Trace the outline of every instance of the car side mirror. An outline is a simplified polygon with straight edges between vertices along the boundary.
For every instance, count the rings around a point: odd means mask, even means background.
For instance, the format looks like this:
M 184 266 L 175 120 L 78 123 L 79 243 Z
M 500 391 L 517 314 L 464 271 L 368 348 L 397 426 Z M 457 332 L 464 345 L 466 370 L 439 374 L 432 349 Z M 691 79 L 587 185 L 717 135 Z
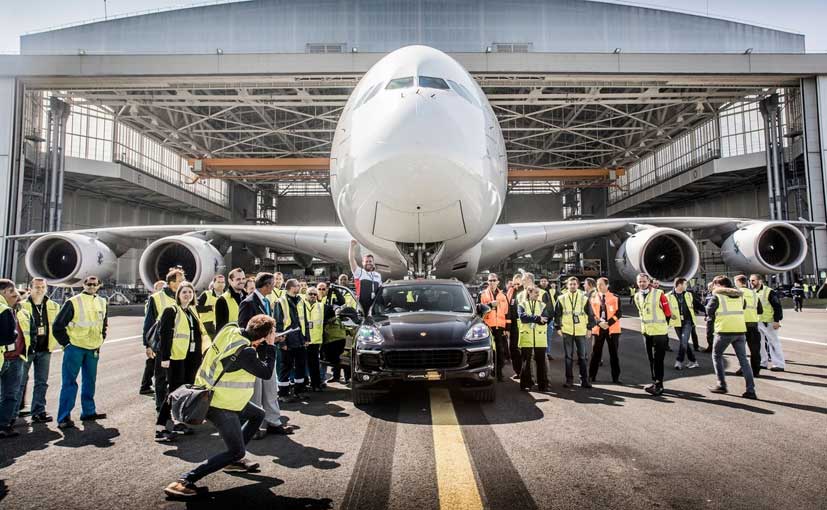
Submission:
M 477 315 L 482 317 L 483 316 L 488 313 L 491 309 L 489 306 L 481 303 L 478 303 L 476 306 Z

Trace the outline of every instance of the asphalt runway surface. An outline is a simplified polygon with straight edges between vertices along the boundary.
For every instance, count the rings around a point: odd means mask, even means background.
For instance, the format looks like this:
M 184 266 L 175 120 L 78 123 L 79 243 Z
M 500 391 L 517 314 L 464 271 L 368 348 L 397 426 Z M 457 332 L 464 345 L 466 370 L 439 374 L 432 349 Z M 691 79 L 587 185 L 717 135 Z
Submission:
M 474 403 L 439 387 L 412 386 L 372 405 L 354 408 L 347 388 L 336 383 L 302 402 L 283 407 L 283 414 L 297 429 L 293 436 L 272 436 L 250 443 L 248 457 L 261 463 L 261 473 L 248 475 L 212 474 L 199 483 L 210 487 L 208 495 L 184 502 L 167 499 L 162 490 L 165 485 L 224 446 L 209 424 L 171 444 L 154 443 L 154 401 L 137 393 L 144 357 L 138 334 L 141 318 L 113 317 L 108 341 L 102 349 L 97 388 L 97 409 L 110 415 L 104 422 L 79 422 L 79 402 L 73 416 L 80 428 L 63 433 L 55 425 L 19 425 L 20 437 L 0 442 L 0 509 L 260 508 L 279 509 L 393 509 L 478 508 L 501 509 L 567 508 L 588 509 L 694 508 L 713 509 L 827 509 L 827 312 L 810 308 L 799 315 L 788 309 L 781 332 L 788 361 L 786 372 L 763 372 L 756 384 L 759 401 L 742 399 L 743 379 L 729 375 L 730 395 L 714 395 L 707 390 L 715 382 L 709 354 L 699 353 L 700 369 L 674 371 L 674 353 L 667 353 L 666 394 L 655 399 L 642 391 L 650 372 L 635 318 L 624 319 L 620 350 L 623 385 L 611 385 L 607 352 L 594 389 L 564 389 L 561 344 L 555 336 L 549 393 L 520 393 L 517 382 L 498 383 L 496 403 Z M 53 355 L 47 410 L 55 416 L 60 382 L 60 353 Z M 731 374 L 738 364 L 732 354 L 726 359 Z

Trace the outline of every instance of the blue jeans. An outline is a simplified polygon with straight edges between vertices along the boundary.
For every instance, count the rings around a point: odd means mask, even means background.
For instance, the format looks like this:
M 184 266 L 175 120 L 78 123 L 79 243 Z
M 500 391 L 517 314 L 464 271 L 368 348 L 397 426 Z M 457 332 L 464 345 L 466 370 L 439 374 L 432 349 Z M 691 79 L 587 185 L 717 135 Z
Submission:
M 714 370 L 720 386 L 726 388 L 723 353 L 731 343 L 738 359 L 741 370 L 745 379 L 747 391 L 754 392 L 754 379 L 752 370 L 746 354 L 746 338 L 745 334 L 715 334 L 714 338 L 712 358 L 714 366 Z
M 547 341 L 546 354 L 547 356 L 551 355 L 551 350 L 552 340 L 554 333 L 554 321 L 550 319 L 548 323 L 547 334 Z
M 18 396 L 20 389 L 20 385 L 23 369 L 23 360 L 19 358 L 14 359 L 6 359 L 0 369 L 0 428 L 5 428 L 11 426 L 16 419 L 19 408 Z M 0 356 L 4 355 L 0 352 Z
M 32 397 L 31 412 L 32 416 L 36 416 L 45 413 L 46 399 L 46 394 L 48 387 L 48 381 L 50 366 L 51 352 L 37 352 L 29 355 L 29 360 L 24 362 L 21 377 L 20 389 L 17 400 L 17 407 L 19 408 L 23 398 L 28 381 L 30 368 L 34 365 L 34 381 Z
M 682 364 L 686 355 L 691 363 L 696 361 L 696 360 L 693 350 L 690 344 L 691 334 L 693 326 L 691 323 L 683 323 L 679 328 L 675 328 L 679 338 L 679 348 L 676 361 Z
M 94 400 L 98 359 L 98 351 L 86 349 L 69 344 L 65 347 L 62 364 L 62 384 L 59 398 L 58 423 L 68 420 L 75 405 L 78 389 L 77 377 L 80 372 L 82 376 L 81 397 L 81 418 L 96 414 L 96 409 Z
M 565 376 L 566 382 L 571 383 L 573 380 L 573 353 L 576 347 L 578 357 L 578 361 L 581 383 L 588 383 L 588 369 L 587 371 L 588 359 L 587 340 L 586 336 L 576 336 L 562 333 L 565 358 Z
M 242 410 L 237 412 L 228 410 L 210 407 L 207 418 L 215 427 L 227 447 L 226 451 L 213 456 L 181 477 L 183 479 L 193 483 L 210 474 L 218 471 L 230 464 L 244 458 L 246 454 L 246 445 L 260 428 L 266 414 L 262 409 L 249 401 Z

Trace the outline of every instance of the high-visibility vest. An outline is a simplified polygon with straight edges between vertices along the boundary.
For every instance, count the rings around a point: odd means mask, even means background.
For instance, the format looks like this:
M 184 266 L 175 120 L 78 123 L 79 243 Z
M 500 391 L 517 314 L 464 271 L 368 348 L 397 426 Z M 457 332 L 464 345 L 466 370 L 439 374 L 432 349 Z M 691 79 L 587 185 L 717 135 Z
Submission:
M 531 348 L 545 348 L 547 345 L 547 324 L 527 323 L 519 321 L 519 332 L 518 347 L 522 348 L 526 347 Z M 542 314 L 545 308 L 545 304 L 541 300 L 533 301 L 529 300 L 523 302 L 518 305 L 523 311 L 533 316 L 538 316 Z
M 557 300 L 559 296 L 559 294 L 556 289 L 552 289 L 550 288 L 547 292 L 549 296 L 549 306 L 553 309 L 556 305 Z
M 715 313 L 714 329 L 715 333 L 729 333 L 733 334 L 742 333 L 746 333 L 746 326 L 744 308 L 744 301 L 743 297 L 732 297 L 721 294 L 714 295 L 718 300 L 719 306 Z
M 803 283 L 803 289 L 806 294 L 809 290 L 809 285 L 805 283 L 804 285 Z
M 107 309 L 107 303 L 105 299 L 99 296 L 93 296 L 84 292 L 74 296 L 67 301 L 67 305 L 73 307 L 73 317 L 66 330 L 71 344 L 77 347 L 93 350 L 100 348 L 103 342 L 103 324 Z
M 275 309 L 275 307 L 279 300 L 281 299 L 285 292 L 283 289 L 278 289 L 274 288 L 272 292 L 266 297 L 270 301 L 271 309 Z
M 585 311 L 586 297 L 582 292 L 577 291 L 573 294 L 567 291 L 563 293 L 559 296 L 558 301 L 562 309 L 562 313 L 560 329 L 563 334 L 578 336 L 585 336 L 587 333 L 587 325 L 588 319 Z M 575 324 L 575 316 L 577 321 Z
M 682 325 L 686 318 L 682 316 L 677 297 L 677 296 L 674 290 L 667 294 L 672 314 L 669 325 L 678 328 Z M 683 296 L 693 324 L 697 323 L 694 309 L 694 303 L 692 293 L 684 291 Z
M 224 298 L 228 308 L 228 323 L 233 323 L 238 321 L 239 307 L 233 296 L 229 290 L 228 290 L 220 297 Z
M 318 301 L 312 304 L 308 302 L 305 303 L 305 308 L 307 312 L 308 324 L 310 340 L 311 344 L 323 344 L 324 320 L 324 305 Z
M 333 318 L 324 325 L 323 336 L 323 342 L 327 342 L 341 340 L 347 338 L 347 333 L 339 318 Z M 332 295 L 328 293 L 322 301 L 321 301 L 323 305 L 328 305 L 332 299 Z M 347 300 L 346 296 L 345 300 Z
M 29 299 L 21 303 L 17 316 L 20 328 L 23 332 L 25 343 L 25 348 L 21 356 L 24 360 L 28 360 L 28 353 L 32 340 L 37 334 L 37 326 L 33 321 L 34 316 L 33 311 L 33 304 Z M 48 327 L 48 352 L 53 352 L 59 348 L 59 344 L 53 334 L 53 323 L 60 310 L 60 305 L 54 301 L 44 298 L 45 307 L 44 308 L 49 322 Z
M 617 312 L 620 308 L 620 304 L 617 296 L 610 292 L 605 293 L 606 321 L 611 318 L 616 316 Z M 599 320 L 601 316 L 600 310 L 601 304 L 600 294 L 596 292 L 592 294 L 590 301 L 594 317 Z M 608 331 L 611 334 L 621 334 L 621 325 L 618 319 L 615 323 L 610 325 Z M 598 326 L 594 326 L 592 330 L 593 334 L 599 334 L 602 329 Z
M 762 305 L 762 313 L 759 318 L 761 322 L 769 323 L 774 321 L 774 312 L 772 306 L 769 301 L 769 297 L 771 290 L 767 285 L 763 285 L 760 291 L 755 291 L 760 300 Z
M 635 296 L 635 303 L 639 312 L 641 323 L 641 333 L 646 335 L 655 336 L 668 334 L 668 326 L 665 314 L 661 306 L 661 298 L 663 295 L 663 291 L 659 289 L 651 289 L 646 296 L 640 290 Z
M 759 322 L 759 316 L 757 310 L 759 299 L 758 294 L 752 289 L 746 288 L 739 289 L 743 292 L 743 296 L 745 303 L 744 313 L 745 323 L 755 323 Z
M 483 318 L 484 322 L 491 328 L 505 328 L 507 324 L 508 300 L 504 292 L 501 291 L 497 293 L 496 302 L 496 309 L 491 309 Z M 480 294 L 480 304 L 487 305 L 495 301 L 492 295 L 492 291 L 487 289 Z
M 191 338 L 195 341 L 194 332 L 191 333 L 190 325 L 185 312 L 179 305 L 176 305 L 176 314 L 170 360 L 182 360 L 186 358 Z M 197 314 L 196 313 L 192 327 L 200 329 L 202 346 L 196 346 L 196 350 L 200 348 L 202 352 L 205 351 L 204 344 L 210 341 L 207 333 Z
M 174 298 L 167 295 L 163 289 L 153 294 L 149 297 L 154 301 L 155 310 L 156 314 L 156 320 L 160 319 L 162 313 L 167 307 L 171 306 L 175 306 L 176 302 Z
M 207 311 L 198 313 L 199 318 L 202 323 L 215 324 L 215 305 L 217 301 L 218 297 L 213 290 L 208 290 L 204 292 L 206 298 L 204 303 L 204 307 L 207 308 Z
M 242 329 L 230 326 L 223 328 L 217 336 L 212 346 L 206 351 L 195 380 L 195 384 L 206 386 L 214 390 L 210 406 L 216 408 L 234 411 L 239 411 L 244 408 L 253 396 L 256 377 L 244 369 L 240 369 L 222 374 L 225 367 L 222 362 L 236 353 L 240 349 L 250 345 L 250 341 L 242 335 Z
M 289 304 L 287 300 L 287 295 L 285 294 L 279 302 L 279 306 L 283 317 L 283 327 L 285 331 L 293 327 L 291 315 L 289 309 Z M 306 321 L 300 319 L 305 316 L 305 311 L 306 301 L 300 298 L 297 303 L 297 312 L 299 319 L 299 326 L 303 335 L 306 335 Z
M 527 293 L 527 289 L 524 289 L 519 292 L 516 299 L 518 304 L 528 300 Z M 547 291 L 538 286 L 534 287 L 539 290 L 538 300 L 543 301 L 544 294 L 547 294 Z

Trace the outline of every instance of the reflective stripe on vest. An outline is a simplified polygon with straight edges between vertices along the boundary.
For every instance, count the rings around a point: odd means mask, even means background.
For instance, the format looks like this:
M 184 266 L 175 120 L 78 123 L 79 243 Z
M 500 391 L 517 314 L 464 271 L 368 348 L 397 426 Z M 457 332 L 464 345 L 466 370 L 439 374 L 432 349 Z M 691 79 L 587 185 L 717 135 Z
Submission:
M 547 324 L 527 323 L 519 321 L 519 330 L 518 347 L 539 348 L 545 348 L 547 345 Z M 533 316 L 538 316 L 542 314 L 546 304 L 539 300 L 535 301 L 523 301 L 519 306 L 525 312 Z
M 317 302 L 313 304 L 308 303 L 304 304 L 308 315 L 308 321 L 312 322 L 312 326 L 309 333 L 311 344 L 323 344 L 324 320 L 324 307 L 321 303 Z
M 715 295 L 718 300 L 719 306 L 715 313 L 714 330 L 717 333 L 730 333 L 734 334 L 746 332 L 746 325 L 744 317 L 744 301 L 742 297 L 731 297 L 720 294 Z
M 744 310 L 745 323 L 755 323 L 759 322 L 759 316 L 757 310 L 759 298 L 756 292 L 752 289 L 746 288 L 742 288 L 743 296 L 744 300 L 746 303 Z
M 167 295 L 165 291 L 161 290 L 153 294 L 150 298 L 154 301 L 156 316 L 156 321 L 161 317 L 162 313 L 166 308 L 170 306 L 174 306 L 176 303 L 175 299 Z
M 94 296 L 85 293 L 81 293 L 68 300 L 74 310 L 74 317 L 67 327 L 67 331 L 71 344 L 77 347 L 93 350 L 100 348 L 103 342 L 102 332 L 103 328 L 103 322 L 106 312 L 106 302 L 102 297 Z
M 659 289 L 651 289 L 647 295 L 639 291 L 635 296 L 635 303 L 639 312 L 641 323 L 641 333 L 650 336 L 664 335 L 668 334 L 668 326 L 665 315 L 660 303 L 663 291 Z
M 774 321 L 774 312 L 772 306 L 769 301 L 769 297 L 771 289 L 765 285 L 764 285 L 761 290 L 756 293 L 761 301 L 762 307 L 762 313 L 760 316 L 760 322 L 770 323 Z
M 224 373 L 223 361 L 233 355 L 241 348 L 250 345 L 250 341 L 241 334 L 242 330 L 232 325 L 227 326 L 218 334 L 213 345 L 206 353 L 196 378 L 196 384 L 208 386 L 214 390 L 210 406 L 216 408 L 234 411 L 239 411 L 243 409 L 253 396 L 256 377 L 252 374 L 243 369 Z M 215 381 L 221 376 L 220 382 Z
M 587 333 L 587 316 L 584 311 L 586 300 L 585 294 L 577 290 L 574 294 L 567 292 L 561 294 L 558 299 L 562 309 L 562 315 L 560 329 L 562 333 L 577 336 L 585 336 Z M 575 324 L 575 317 L 577 317 L 577 323 Z M 572 300 L 572 295 L 577 296 Z

